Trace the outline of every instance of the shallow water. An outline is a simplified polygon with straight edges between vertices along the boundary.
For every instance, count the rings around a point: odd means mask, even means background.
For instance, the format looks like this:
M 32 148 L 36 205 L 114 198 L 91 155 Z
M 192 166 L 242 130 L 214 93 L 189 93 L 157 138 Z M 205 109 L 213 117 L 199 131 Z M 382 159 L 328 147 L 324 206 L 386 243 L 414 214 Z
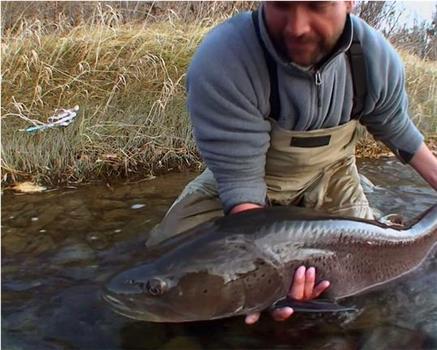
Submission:
M 131 320 L 113 313 L 100 298 L 100 289 L 105 280 L 117 270 L 145 252 L 144 245 L 149 230 L 158 222 L 181 189 L 195 174 L 186 173 L 163 176 L 153 180 L 127 184 L 84 186 L 29 195 L 20 195 L 6 191 L 2 197 L 2 348 L 7 349 L 268 349 L 437 349 L 437 254 L 433 253 L 420 268 L 401 280 L 389 284 L 382 290 L 372 292 L 351 300 L 362 308 L 358 314 L 345 314 L 338 316 L 300 314 L 283 323 L 273 322 L 267 314 L 254 326 L 245 326 L 241 318 L 185 324 L 155 324 Z M 368 192 L 370 203 L 384 213 L 400 213 L 409 220 L 437 202 L 437 193 L 430 189 L 410 168 L 392 160 L 374 162 L 361 162 L 360 171 L 378 186 Z

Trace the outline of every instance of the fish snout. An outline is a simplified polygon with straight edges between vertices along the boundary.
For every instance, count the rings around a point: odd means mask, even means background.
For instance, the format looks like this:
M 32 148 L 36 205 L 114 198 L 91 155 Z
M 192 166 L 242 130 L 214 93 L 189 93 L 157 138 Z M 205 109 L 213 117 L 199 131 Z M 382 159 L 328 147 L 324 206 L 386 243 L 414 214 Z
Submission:
M 167 283 L 163 280 L 159 278 L 153 278 L 146 281 L 146 282 L 142 280 L 128 279 L 122 282 L 129 291 L 131 293 L 146 293 L 150 296 L 159 296 L 165 293 L 167 289 Z
M 140 274 L 134 274 L 129 271 L 125 271 L 115 275 L 106 283 L 105 288 L 106 291 L 112 294 L 119 295 L 130 295 L 143 294 L 145 290 L 145 279 L 141 278 Z
M 122 273 L 113 277 L 106 286 L 106 290 L 111 293 L 116 294 L 128 295 L 143 294 L 154 297 L 162 295 L 168 290 L 168 285 L 164 279 L 157 277 L 143 278 L 127 273 Z

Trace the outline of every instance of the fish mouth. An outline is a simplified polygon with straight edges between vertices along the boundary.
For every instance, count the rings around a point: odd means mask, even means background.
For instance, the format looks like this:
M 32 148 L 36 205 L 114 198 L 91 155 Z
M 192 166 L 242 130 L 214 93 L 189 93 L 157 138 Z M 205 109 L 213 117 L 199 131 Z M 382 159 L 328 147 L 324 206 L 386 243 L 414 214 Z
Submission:
M 158 323 L 164 323 L 187 322 L 191 321 L 192 314 L 181 313 L 165 303 L 158 300 L 152 300 L 145 298 L 141 301 L 130 296 L 114 294 L 113 292 L 106 290 L 101 294 L 101 297 L 105 302 L 109 304 L 110 308 L 116 313 L 131 319 L 136 320 Z
M 112 310 L 118 314 L 136 320 L 140 320 L 152 322 L 164 322 L 166 321 L 151 312 L 140 310 L 143 308 L 128 305 L 119 298 L 116 297 L 109 292 L 103 292 L 100 297 L 107 303 L 108 303 Z M 131 302 L 133 303 L 133 299 Z
M 105 285 L 101 293 L 101 297 L 111 308 L 115 312 L 121 315 L 132 319 L 156 322 L 162 322 L 160 315 L 161 315 L 163 307 L 158 299 L 150 300 L 144 288 L 144 286 L 151 277 L 155 275 L 147 265 L 141 265 L 132 269 L 124 271 L 113 276 Z

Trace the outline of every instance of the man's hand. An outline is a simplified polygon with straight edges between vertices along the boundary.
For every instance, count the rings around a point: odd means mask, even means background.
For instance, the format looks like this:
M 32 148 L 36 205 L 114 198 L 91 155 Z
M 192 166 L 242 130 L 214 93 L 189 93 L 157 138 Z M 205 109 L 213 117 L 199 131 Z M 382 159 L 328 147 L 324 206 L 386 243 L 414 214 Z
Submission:
M 295 272 L 293 281 L 288 294 L 288 297 L 296 300 L 303 301 L 314 299 L 321 295 L 329 286 L 329 281 L 322 281 L 316 285 L 315 284 L 316 277 L 315 276 L 315 268 L 310 266 L 307 270 L 305 266 L 300 266 Z M 291 307 L 283 307 L 285 308 L 275 309 L 272 313 L 273 319 L 277 321 L 283 321 L 289 318 L 294 312 Z M 249 325 L 256 323 L 260 317 L 260 313 L 254 313 L 246 316 L 245 323 Z
M 423 142 L 409 163 L 437 192 L 437 158 Z
M 261 205 L 253 203 L 242 203 L 235 206 L 231 209 L 230 214 L 234 214 L 248 210 L 259 208 L 264 208 Z

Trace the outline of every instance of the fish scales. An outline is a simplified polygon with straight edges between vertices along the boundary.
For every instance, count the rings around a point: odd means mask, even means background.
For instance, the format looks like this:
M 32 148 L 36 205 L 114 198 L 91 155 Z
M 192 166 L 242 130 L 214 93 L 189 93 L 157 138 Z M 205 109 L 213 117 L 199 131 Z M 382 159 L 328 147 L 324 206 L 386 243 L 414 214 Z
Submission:
M 257 209 L 216 219 L 200 225 L 161 245 L 156 259 L 135 266 L 115 275 L 108 283 L 102 296 L 108 301 L 116 312 L 132 318 L 156 322 L 180 322 L 213 319 L 246 314 L 263 310 L 285 296 L 290 285 L 293 271 L 300 265 L 316 266 L 318 279 L 327 279 L 332 283 L 325 296 L 335 300 L 358 294 L 402 276 L 420 265 L 437 241 L 437 204 L 416 219 L 414 224 L 401 228 L 392 227 L 373 221 L 342 217 L 313 212 L 308 209 L 284 207 Z
M 435 214 L 431 212 L 418 226 L 411 229 L 398 230 L 380 226 L 367 222 L 348 221 L 344 222 L 322 221 L 315 222 L 305 221 L 299 226 L 300 230 L 287 229 L 278 231 L 279 235 L 272 240 L 270 235 L 263 237 L 262 245 L 266 246 L 278 244 L 276 251 L 282 255 L 276 259 L 283 261 L 285 272 L 291 267 L 295 267 L 295 262 L 303 256 L 308 257 L 302 262 L 308 265 L 319 267 L 321 279 L 331 279 L 333 286 L 329 293 L 333 298 L 341 298 L 361 292 L 383 282 L 387 282 L 411 270 L 421 262 L 436 240 L 436 223 Z M 291 254 L 288 245 L 283 243 L 288 240 L 293 241 L 299 255 Z M 333 278 L 328 275 L 334 269 L 341 274 L 341 283 L 335 283 L 339 278 Z M 320 269 L 319 260 L 330 260 L 330 268 Z M 360 249 L 360 254 L 353 254 L 347 253 L 355 249 Z M 358 284 L 355 277 L 357 272 L 361 272 Z M 412 252 L 407 250 L 411 245 L 415 248 Z M 346 275 L 354 283 L 347 283 Z M 286 232 L 286 237 L 279 237 L 282 232 Z M 324 247 L 318 250 L 313 247 Z M 304 238 L 301 243 L 298 238 Z M 313 226 L 317 225 L 317 230 Z M 275 247 L 270 250 L 275 251 Z M 385 254 L 381 254 L 382 249 Z M 293 226 L 292 222 L 288 223 Z

